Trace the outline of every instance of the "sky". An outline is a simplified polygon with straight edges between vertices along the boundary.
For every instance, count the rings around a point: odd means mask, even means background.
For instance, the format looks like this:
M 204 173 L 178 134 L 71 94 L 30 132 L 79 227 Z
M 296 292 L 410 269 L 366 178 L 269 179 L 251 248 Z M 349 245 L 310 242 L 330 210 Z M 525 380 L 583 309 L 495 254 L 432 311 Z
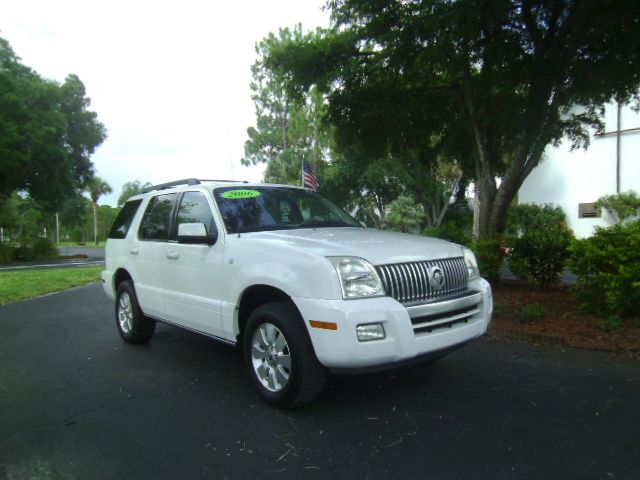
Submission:
M 301 23 L 305 31 L 329 24 L 328 14 L 321 9 L 325 0 L 255 0 L 217 1 L 213 0 L 147 1 L 0 0 L 0 36 L 7 40 L 24 63 L 45 77 L 62 83 L 68 74 L 77 74 L 85 85 L 91 106 L 107 129 L 109 136 L 92 157 L 98 175 L 111 185 L 113 193 L 102 197 L 100 203 L 114 206 L 125 182 L 135 180 L 159 183 L 189 177 L 261 181 L 264 166 L 246 168 L 241 164 L 247 127 L 255 124 L 255 112 L 250 90 L 251 66 L 256 61 L 255 44 L 269 33 Z

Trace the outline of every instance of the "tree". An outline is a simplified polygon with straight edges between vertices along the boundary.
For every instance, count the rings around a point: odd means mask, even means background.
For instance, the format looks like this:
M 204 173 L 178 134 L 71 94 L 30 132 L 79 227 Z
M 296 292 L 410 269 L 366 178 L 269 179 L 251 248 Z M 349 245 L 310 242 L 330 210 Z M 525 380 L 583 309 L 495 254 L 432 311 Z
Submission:
M 637 216 L 640 210 L 640 198 L 635 191 L 630 190 L 630 191 L 600 197 L 595 204 L 596 207 L 603 208 L 608 211 L 616 224 L 624 223 L 626 220 Z
M 122 191 L 118 199 L 117 203 L 118 207 L 122 207 L 130 197 L 139 194 L 143 189 L 153 186 L 150 182 L 141 183 L 138 179 L 134 181 L 127 182 L 122 186 Z
M 112 189 L 108 183 L 97 176 L 94 176 L 89 182 L 87 186 L 87 191 L 89 192 L 93 207 L 94 240 L 96 245 L 99 243 L 98 232 L 98 201 L 101 195 L 112 192 Z
M 328 116 L 339 140 L 358 139 L 363 144 L 380 149 L 414 148 L 421 151 L 438 144 L 454 146 L 460 138 L 463 151 L 474 166 L 479 191 L 480 238 L 491 238 L 505 229 L 508 208 L 525 179 L 539 163 L 546 147 L 568 137 L 573 148 L 589 145 L 589 129 L 602 130 L 603 105 L 612 99 L 623 102 L 638 101 L 640 52 L 636 42 L 640 35 L 640 6 L 639 2 L 559 0 L 430 0 L 403 2 L 392 0 L 330 0 L 333 29 L 312 33 L 282 45 L 265 62 L 282 69 L 292 91 L 303 91 L 315 85 L 328 93 Z
M 295 96 L 285 89 L 286 80 L 278 70 L 269 68 L 264 61 L 268 54 L 280 45 L 300 38 L 302 34 L 300 24 L 292 30 L 287 28 L 279 30 L 278 37 L 272 33 L 255 46 L 258 59 L 252 67 L 253 80 L 251 84 L 252 98 L 256 107 L 256 126 L 248 128 L 247 132 L 249 137 L 245 144 L 245 156 L 241 161 L 244 166 L 266 163 L 265 180 L 272 183 L 299 184 L 301 180 L 301 161 L 304 156 L 310 163 L 318 175 L 324 167 L 324 157 L 328 148 L 328 134 L 322 127 L 320 123 L 325 106 L 323 97 L 318 91 L 311 89 L 304 94 Z
M 98 121 L 95 113 L 88 110 L 90 102 L 86 97 L 84 86 L 77 76 L 69 75 L 62 85 L 42 78 L 35 72 L 22 64 L 6 40 L 0 38 L 0 158 L 3 173 L 0 177 L 0 195 L 7 195 L 17 190 L 25 191 L 48 212 L 59 211 L 66 194 L 81 190 L 94 172 L 90 156 L 106 137 L 104 126 Z
M 423 220 L 424 214 L 421 206 L 414 201 L 411 197 L 405 196 L 400 196 L 390 204 L 387 220 L 392 229 L 402 232 L 411 232 L 420 229 Z

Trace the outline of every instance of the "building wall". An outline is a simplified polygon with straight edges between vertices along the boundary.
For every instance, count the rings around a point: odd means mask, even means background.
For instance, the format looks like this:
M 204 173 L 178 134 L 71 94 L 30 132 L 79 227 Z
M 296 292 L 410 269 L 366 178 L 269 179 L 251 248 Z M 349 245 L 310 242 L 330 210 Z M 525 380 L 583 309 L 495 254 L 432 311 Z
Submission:
M 605 211 L 600 218 L 578 218 L 578 204 L 595 202 L 600 196 L 616 193 L 616 135 L 597 137 L 592 135 L 589 148 L 570 151 L 570 142 L 565 142 L 558 147 L 549 146 L 540 165 L 533 170 L 520 189 L 518 197 L 519 203 L 551 203 L 561 206 L 565 211 L 569 225 L 577 237 L 585 237 L 591 235 L 595 226 L 608 226 L 614 223 Z M 640 130 L 621 134 L 621 191 L 635 190 L 640 195 Z M 640 127 L 640 113 L 636 113 L 629 107 L 623 107 L 621 118 L 621 130 Z M 615 131 L 617 126 L 617 108 L 615 104 L 611 104 L 606 107 L 605 118 L 605 132 Z

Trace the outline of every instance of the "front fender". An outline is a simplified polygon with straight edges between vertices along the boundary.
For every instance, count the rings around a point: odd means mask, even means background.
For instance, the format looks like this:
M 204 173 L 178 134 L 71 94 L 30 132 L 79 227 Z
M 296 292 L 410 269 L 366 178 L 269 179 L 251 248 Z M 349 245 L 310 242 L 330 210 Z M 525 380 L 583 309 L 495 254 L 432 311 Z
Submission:
M 252 242 L 248 239 L 234 238 L 226 244 L 223 262 L 224 301 L 222 303 L 222 311 L 224 330 L 230 334 L 229 340 L 234 340 L 237 333 L 237 311 L 240 300 L 247 288 L 256 285 L 265 285 L 279 289 L 290 297 L 336 300 L 342 298 L 341 288 L 334 268 L 328 260 L 322 256 L 292 247 L 284 247 L 277 244 L 265 245 L 266 242 Z

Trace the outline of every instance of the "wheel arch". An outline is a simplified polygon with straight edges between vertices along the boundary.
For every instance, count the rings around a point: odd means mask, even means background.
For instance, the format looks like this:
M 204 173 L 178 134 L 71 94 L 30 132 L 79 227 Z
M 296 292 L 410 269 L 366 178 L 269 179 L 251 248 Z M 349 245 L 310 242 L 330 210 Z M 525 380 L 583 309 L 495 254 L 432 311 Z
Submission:
M 124 281 L 128 280 L 134 283 L 133 278 L 129 271 L 124 268 L 119 268 L 114 272 L 113 279 L 113 288 L 114 292 L 116 292 L 119 284 Z
M 234 330 L 237 341 L 241 343 L 245 326 L 249 317 L 254 310 L 260 306 L 268 303 L 280 301 L 287 301 L 294 307 L 302 319 L 300 311 L 293 301 L 290 295 L 281 289 L 267 284 L 257 284 L 245 288 L 238 299 Z

